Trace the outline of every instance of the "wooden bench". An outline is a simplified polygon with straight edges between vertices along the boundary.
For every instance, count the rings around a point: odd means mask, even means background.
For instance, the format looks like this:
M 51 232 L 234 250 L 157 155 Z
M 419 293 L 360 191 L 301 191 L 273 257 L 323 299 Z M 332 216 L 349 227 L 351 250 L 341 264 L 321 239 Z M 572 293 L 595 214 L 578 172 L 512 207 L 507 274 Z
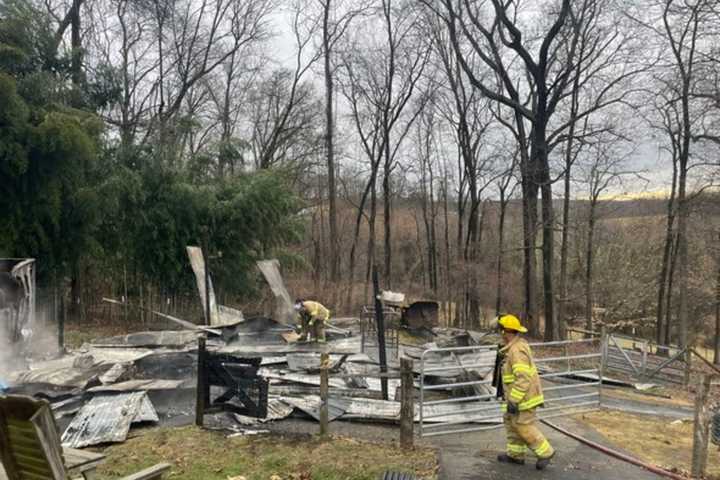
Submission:
M 95 469 L 105 459 L 105 455 L 62 447 L 60 441 L 60 435 L 49 405 L 46 401 L 24 396 L 14 396 L 0 396 L 0 456 L 7 480 L 66 480 L 79 476 L 87 480 L 95 478 Z M 163 474 L 170 469 L 170 464 L 159 464 L 127 477 L 122 480 L 154 480 L 161 479 Z M 0 480 L 4 480 L 2 473 L 0 470 Z

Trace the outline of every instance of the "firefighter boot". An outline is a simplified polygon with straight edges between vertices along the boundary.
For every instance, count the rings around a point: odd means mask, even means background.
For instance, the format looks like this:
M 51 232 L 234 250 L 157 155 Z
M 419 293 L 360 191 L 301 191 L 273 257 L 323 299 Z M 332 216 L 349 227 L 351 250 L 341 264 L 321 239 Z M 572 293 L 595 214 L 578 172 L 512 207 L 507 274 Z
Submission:
M 497 460 L 502 463 L 508 463 L 520 465 L 524 465 L 526 460 L 512 457 L 505 453 L 504 453 L 497 455 Z
M 551 459 L 555 456 L 555 452 L 553 452 L 549 457 L 541 458 L 538 459 L 536 463 L 536 469 L 539 470 L 544 470 L 550 463 Z

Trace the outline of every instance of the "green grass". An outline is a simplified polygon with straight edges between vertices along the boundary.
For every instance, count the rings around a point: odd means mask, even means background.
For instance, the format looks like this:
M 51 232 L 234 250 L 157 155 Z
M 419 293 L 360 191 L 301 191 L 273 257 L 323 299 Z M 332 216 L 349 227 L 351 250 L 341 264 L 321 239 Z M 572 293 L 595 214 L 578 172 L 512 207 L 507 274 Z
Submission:
M 413 472 L 421 479 L 436 479 L 437 459 L 435 451 L 427 448 L 416 448 L 410 451 L 401 451 L 396 444 L 378 444 L 337 437 L 322 440 L 310 435 L 288 437 L 275 435 L 227 438 L 222 434 L 190 427 L 174 429 L 152 429 L 145 435 L 105 449 L 109 459 L 97 470 L 101 478 L 111 479 L 127 475 L 160 462 L 169 462 L 174 466 L 167 478 L 174 480 L 196 479 L 209 480 L 226 480 L 230 477 L 242 476 L 249 480 L 375 480 L 386 470 Z

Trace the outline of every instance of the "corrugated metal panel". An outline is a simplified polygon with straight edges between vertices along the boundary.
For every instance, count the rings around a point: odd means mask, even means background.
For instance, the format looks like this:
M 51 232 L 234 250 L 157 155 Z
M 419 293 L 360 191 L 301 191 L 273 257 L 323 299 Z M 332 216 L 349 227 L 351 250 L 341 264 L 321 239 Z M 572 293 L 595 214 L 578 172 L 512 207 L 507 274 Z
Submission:
M 62 437 L 62 445 L 73 448 L 77 448 L 104 443 L 121 442 L 126 439 L 132 423 L 140 421 L 157 421 L 157 415 L 145 392 L 133 392 L 114 395 L 99 395 L 95 397 L 82 408 L 67 428 Z
M 90 392 L 113 392 L 146 391 L 155 390 L 173 390 L 178 388 L 183 384 L 182 380 L 163 379 L 149 380 L 130 380 L 123 382 L 110 385 L 104 385 L 90 388 L 86 391 Z
M 159 422 L 159 417 L 152 403 L 147 395 L 143 395 L 142 399 L 139 412 L 133 420 L 132 423 L 149 422 Z
M 302 398 L 294 397 L 281 397 L 280 399 L 285 403 L 304 412 L 319 421 L 320 417 L 320 406 L 321 404 L 320 397 L 315 395 L 308 395 Z M 332 421 L 342 416 L 345 412 L 349 403 L 346 399 L 342 399 L 328 398 L 328 421 Z

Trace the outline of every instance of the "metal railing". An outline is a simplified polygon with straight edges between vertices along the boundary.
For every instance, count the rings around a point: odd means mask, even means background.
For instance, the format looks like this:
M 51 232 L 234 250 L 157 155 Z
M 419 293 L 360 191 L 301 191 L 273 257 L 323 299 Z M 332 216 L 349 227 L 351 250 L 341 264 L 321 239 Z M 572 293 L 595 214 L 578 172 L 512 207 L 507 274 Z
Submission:
M 678 347 L 659 345 L 651 341 L 611 333 L 608 337 L 607 364 L 608 370 L 624 374 L 641 381 L 657 381 L 667 383 L 682 384 L 687 383 L 689 374 L 688 349 L 682 349 Z
M 419 432 L 421 437 L 486 430 L 502 427 L 503 414 L 492 383 L 492 373 L 498 346 L 484 345 L 478 346 L 427 349 L 422 354 L 420 360 Z M 529 344 L 533 350 L 551 349 L 549 356 L 536 356 L 535 362 L 544 384 L 545 407 L 538 409 L 539 418 L 549 418 L 598 409 L 600 401 L 604 359 L 603 354 L 605 343 L 594 339 L 585 339 Z M 449 391 L 448 397 L 428 400 L 429 393 Z M 440 362 L 433 362 L 433 357 L 441 357 Z M 551 368 L 559 363 L 564 365 L 560 368 Z M 464 357 L 470 357 L 469 362 L 463 363 Z M 443 372 L 453 380 L 444 379 Z M 578 352 L 571 352 L 579 347 L 584 347 Z M 561 350 L 561 354 L 554 353 L 555 348 Z M 598 363 L 589 368 L 588 362 Z M 459 370 L 463 371 L 461 375 L 454 374 Z M 563 379 L 564 384 L 554 384 Z M 428 383 L 430 379 L 440 383 Z M 456 362 L 447 362 L 450 357 Z M 463 392 L 458 396 L 454 395 L 458 391 Z

